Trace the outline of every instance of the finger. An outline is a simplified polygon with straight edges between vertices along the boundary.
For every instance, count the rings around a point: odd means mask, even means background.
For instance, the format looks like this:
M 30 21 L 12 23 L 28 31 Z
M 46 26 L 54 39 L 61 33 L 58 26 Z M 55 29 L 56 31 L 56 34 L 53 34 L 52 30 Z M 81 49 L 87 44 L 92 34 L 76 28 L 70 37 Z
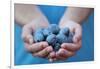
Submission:
M 81 41 L 82 35 L 82 30 L 80 26 L 79 25 L 76 29 L 75 27 L 75 34 L 73 38 L 73 40 L 76 44 L 80 39 Z
M 23 37 L 24 42 L 31 44 L 33 43 L 33 36 L 29 34 L 27 34 L 24 36 Z
M 24 26 L 22 30 L 22 39 L 26 42 L 32 44 L 33 43 L 33 39 L 32 32 L 33 32 L 32 29 L 27 26 Z
M 38 52 L 33 54 L 33 56 L 43 57 L 47 57 L 50 52 L 53 51 L 52 47 L 50 46 L 48 47 L 47 47 L 44 49 Z
M 35 43 L 31 45 L 30 45 L 27 43 L 25 43 L 25 46 L 28 51 L 34 53 L 44 49 L 44 48 L 48 47 L 48 43 L 46 42 L 38 42 L 40 43 Z
M 64 60 L 68 58 L 66 57 L 64 57 L 60 55 L 57 53 L 56 52 L 57 57 L 56 55 L 56 60 Z
M 53 50 L 48 56 L 49 61 L 52 62 L 56 60 L 56 54 Z
M 59 54 L 60 48 L 58 52 L 56 52 L 56 56 L 57 60 L 64 60 L 65 58 L 65 57 Z M 66 56 L 66 58 L 67 58 L 67 57 Z
M 60 46 L 63 48 L 70 51 L 76 51 L 80 49 L 81 47 L 81 41 L 79 41 L 79 43 L 74 44 L 76 43 L 64 43 Z
M 75 53 L 64 49 L 60 49 L 57 53 L 57 56 L 61 57 L 61 58 L 65 59 L 74 55 Z
M 48 58 L 55 58 L 56 56 L 56 54 L 53 50 L 48 56 Z

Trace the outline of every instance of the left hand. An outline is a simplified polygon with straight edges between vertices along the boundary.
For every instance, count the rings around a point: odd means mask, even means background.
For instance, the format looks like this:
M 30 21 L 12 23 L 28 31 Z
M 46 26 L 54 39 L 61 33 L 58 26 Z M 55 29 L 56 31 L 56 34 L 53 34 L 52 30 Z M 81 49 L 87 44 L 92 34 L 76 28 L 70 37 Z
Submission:
M 34 41 L 34 37 L 33 37 L 32 33 L 34 33 L 34 31 L 40 27 L 43 28 L 41 27 L 45 28 L 43 27 L 48 27 L 49 24 L 44 21 L 42 22 L 44 23 L 38 22 L 35 23 L 34 19 L 32 22 L 28 23 L 25 25 L 24 25 L 22 29 L 23 29 L 22 32 L 22 40 L 23 38 L 25 48 L 28 52 L 32 54 L 32 56 L 42 57 L 43 58 L 47 58 L 47 56 L 48 56 L 51 51 L 52 53 L 52 49 L 53 50 L 51 46 L 49 46 L 47 42 L 43 41 L 44 42 L 39 42 L 35 43 Z M 38 23 L 39 25 L 37 25 Z M 40 23 L 41 24 L 39 24 L 39 23 Z

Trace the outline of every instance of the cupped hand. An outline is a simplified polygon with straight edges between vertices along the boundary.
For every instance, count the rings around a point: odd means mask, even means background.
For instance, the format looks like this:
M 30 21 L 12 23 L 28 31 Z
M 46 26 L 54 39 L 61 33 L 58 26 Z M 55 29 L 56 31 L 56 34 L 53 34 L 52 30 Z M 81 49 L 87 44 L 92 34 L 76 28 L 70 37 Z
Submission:
M 59 60 L 64 60 L 74 55 L 75 55 L 76 51 L 77 51 L 81 48 L 81 44 L 82 30 L 81 25 L 73 21 L 68 21 L 68 22 L 60 24 L 60 28 L 65 28 L 65 27 L 69 28 L 71 32 L 74 32 L 73 41 L 73 43 L 65 43 L 61 44 L 61 48 L 56 52 L 52 52 L 50 55 L 50 61 Z
M 47 42 L 42 42 L 34 43 L 34 42 L 33 38 L 34 39 L 33 35 L 34 31 L 39 27 L 37 27 L 36 23 L 30 22 L 32 23 L 27 24 L 23 26 L 22 35 L 22 39 L 23 39 L 26 50 L 32 54 L 34 56 L 40 57 L 44 57 L 47 58 L 47 57 L 52 50 L 53 50 L 51 46 L 49 46 Z M 43 27 L 43 28 L 48 26 L 48 24 L 41 24 L 41 26 L 39 28 L 42 27 Z

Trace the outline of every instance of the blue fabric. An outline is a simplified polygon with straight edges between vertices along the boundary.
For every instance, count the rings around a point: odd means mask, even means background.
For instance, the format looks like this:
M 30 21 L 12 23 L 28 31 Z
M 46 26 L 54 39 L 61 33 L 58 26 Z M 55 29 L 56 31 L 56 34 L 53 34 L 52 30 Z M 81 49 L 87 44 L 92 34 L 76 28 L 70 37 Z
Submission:
M 81 61 L 89 61 L 94 60 L 94 11 L 83 24 L 82 27 L 83 31 L 82 29 L 82 48 L 77 52 L 75 56 L 71 57 L 68 59 L 64 61 L 58 61 L 54 63 L 61 62 L 72 62 L 76 61 L 74 62 L 78 61 L 76 62 Z M 21 38 L 21 35 L 22 29 L 19 25 L 15 24 L 14 35 L 14 39 L 15 37 L 14 41 L 14 45 L 15 49 L 14 53 L 15 59 L 14 57 L 15 65 L 19 65 L 38 64 L 51 63 L 46 59 L 45 59 L 37 57 L 33 57 L 30 53 L 26 52 L 24 46 L 23 42 Z M 62 16 L 66 8 L 67 7 L 55 6 L 39 6 L 39 7 L 41 10 L 45 15 L 48 19 L 50 23 L 54 23 L 58 24 L 60 19 Z

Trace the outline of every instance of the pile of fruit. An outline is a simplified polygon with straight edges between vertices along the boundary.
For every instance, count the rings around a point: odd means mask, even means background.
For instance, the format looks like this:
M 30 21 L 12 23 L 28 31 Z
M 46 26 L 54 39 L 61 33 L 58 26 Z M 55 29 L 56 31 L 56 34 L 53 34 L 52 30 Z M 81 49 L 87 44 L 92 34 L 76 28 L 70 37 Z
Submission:
M 73 43 L 73 40 L 72 39 L 74 34 L 71 32 L 70 32 L 69 28 L 64 28 L 60 29 L 58 25 L 54 24 L 52 24 L 47 28 L 40 28 L 35 31 L 33 35 L 35 43 L 37 42 L 46 41 L 47 41 L 49 45 L 53 47 L 54 51 L 58 51 L 62 43 Z

